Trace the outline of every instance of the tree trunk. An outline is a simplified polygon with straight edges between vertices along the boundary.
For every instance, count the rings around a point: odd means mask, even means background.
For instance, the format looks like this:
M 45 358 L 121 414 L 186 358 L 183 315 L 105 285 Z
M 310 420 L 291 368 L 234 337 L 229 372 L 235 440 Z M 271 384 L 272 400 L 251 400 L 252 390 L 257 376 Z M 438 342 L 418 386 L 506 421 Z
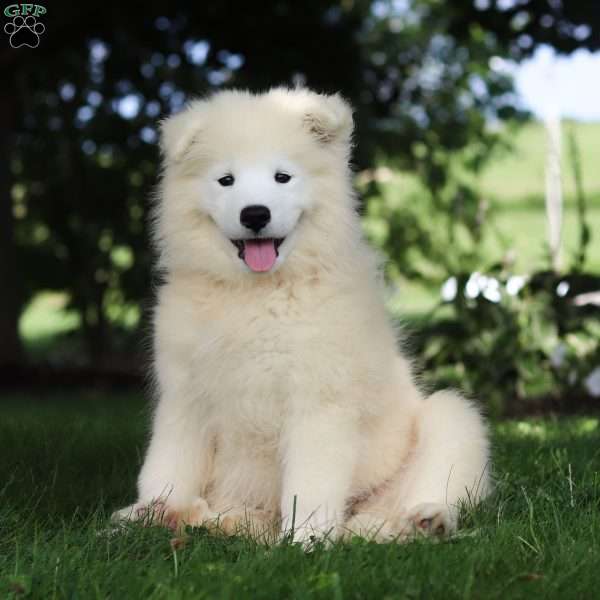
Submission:
M 22 307 L 21 283 L 18 274 L 14 237 L 11 190 L 12 184 L 12 178 L 10 168 L 12 133 L 15 115 L 14 108 L 14 99 L 9 93 L 15 87 L 6 81 L 5 91 L 0 94 L 0 163 L 0 286 L 2 290 L 0 294 L 0 367 L 12 366 L 21 362 L 23 355 L 21 342 L 18 331 L 18 321 Z

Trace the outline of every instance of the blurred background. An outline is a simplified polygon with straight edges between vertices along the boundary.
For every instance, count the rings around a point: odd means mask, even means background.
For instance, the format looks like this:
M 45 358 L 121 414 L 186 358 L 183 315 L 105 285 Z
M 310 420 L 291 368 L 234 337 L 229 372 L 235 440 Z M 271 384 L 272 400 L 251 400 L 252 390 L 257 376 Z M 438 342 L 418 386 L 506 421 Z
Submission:
M 17 393 L 38 395 L 76 389 L 140 389 L 148 368 L 149 320 L 156 280 L 148 237 L 148 212 L 158 176 L 157 121 L 179 110 L 193 97 L 231 86 L 260 90 L 276 85 L 306 85 L 323 92 L 339 91 L 356 106 L 356 185 L 361 198 L 365 235 L 390 259 L 386 271 L 390 312 L 404 323 L 416 364 L 429 386 L 457 385 L 480 398 L 494 415 L 589 411 L 600 405 L 600 3 L 580 0 L 310 0 L 304 1 L 106 2 L 66 3 L 48 0 L 38 5 L 3 4 L 0 61 L 0 282 L 0 397 Z

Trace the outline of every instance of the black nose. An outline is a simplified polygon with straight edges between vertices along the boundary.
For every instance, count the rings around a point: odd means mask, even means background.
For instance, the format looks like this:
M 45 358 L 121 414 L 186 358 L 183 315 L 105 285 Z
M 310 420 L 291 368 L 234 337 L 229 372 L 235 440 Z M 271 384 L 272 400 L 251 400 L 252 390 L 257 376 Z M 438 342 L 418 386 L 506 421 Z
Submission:
M 261 205 L 253 205 L 243 208 L 240 214 L 240 222 L 246 227 L 257 233 L 268 224 L 271 219 L 270 209 L 265 206 Z

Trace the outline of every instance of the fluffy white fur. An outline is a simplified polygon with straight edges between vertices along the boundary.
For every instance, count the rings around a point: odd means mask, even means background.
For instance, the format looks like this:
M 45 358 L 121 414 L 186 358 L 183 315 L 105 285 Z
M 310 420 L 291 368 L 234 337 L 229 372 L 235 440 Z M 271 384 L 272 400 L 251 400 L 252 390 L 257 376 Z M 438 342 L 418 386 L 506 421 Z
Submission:
M 399 353 L 396 336 L 384 309 L 375 254 L 362 239 L 349 166 L 352 126 L 351 108 L 338 96 L 324 96 L 305 90 L 274 89 L 262 95 L 230 90 L 196 102 L 162 125 L 162 146 L 165 167 L 156 221 L 156 236 L 166 283 L 160 291 L 155 319 L 155 364 L 159 395 L 150 443 L 140 476 L 138 503 L 117 513 L 117 517 L 139 518 L 153 507 L 167 524 L 202 524 L 217 518 L 230 531 L 244 520 L 262 524 L 275 523 L 289 531 L 295 503 L 295 538 L 304 542 L 312 536 L 374 535 L 377 539 L 402 538 L 417 532 L 450 533 L 456 526 L 456 506 L 463 500 L 475 502 L 490 491 L 488 434 L 477 408 L 450 390 L 426 398 L 412 377 L 409 362 Z M 259 203 L 269 207 L 273 217 L 263 235 L 285 238 L 274 268 L 267 273 L 251 272 L 230 240 L 249 235 L 239 221 L 241 207 Z M 277 184 L 272 177 L 280 169 L 293 175 L 289 184 Z M 222 188 L 216 180 L 228 172 L 235 176 L 235 185 Z

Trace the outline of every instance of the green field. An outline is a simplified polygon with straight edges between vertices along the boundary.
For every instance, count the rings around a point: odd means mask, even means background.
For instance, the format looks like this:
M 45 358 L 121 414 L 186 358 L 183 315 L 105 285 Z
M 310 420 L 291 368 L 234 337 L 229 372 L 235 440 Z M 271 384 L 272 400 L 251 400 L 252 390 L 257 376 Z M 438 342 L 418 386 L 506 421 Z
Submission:
M 483 507 L 464 516 L 462 531 L 456 537 L 437 543 L 423 540 L 403 545 L 368 543 L 362 540 L 306 552 L 288 543 L 267 547 L 242 538 L 217 538 L 202 530 L 189 531 L 186 539 L 173 544 L 173 536 L 166 530 L 133 526 L 120 532 L 111 531 L 108 514 L 134 499 L 134 482 L 143 451 L 148 412 L 137 396 L 86 394 L 67 396 L 16 396 L 2 399 L 0 412 L 0 598 L 113 598 L 117 599 L 202 598 L 298 598 L 575 598 L 596 598 L 600 557 L 600 426 L 597 418 L 510 422 L 496 426 L 494 436 L 497 492 Z
M 482 192 L 491 199 L 495 227 L 507 244 L 516 254 L 516 271 L 529 272 L 533 269 L 547 267 L 545 209 L 544 204 L 546 131 L 540 123 L 531 123 L 518 130 L 512 141 L 514 149 L 493 161 L 482 177 Z M 563 264 L 567 266 L 577 247 L 578 233 L 578 222 L 576 213 L 574 177 L 568 149 L 568 136 L 573 132 L 579 151 L 583 184 L 588 204 L 588 219 L 592 234 L 586 267 L 592 270 L 600 270 L 600 215 L 600 123 L 567 123 L 563 124 L 562 174 L 564 199 L 563 250 Z M 504 249 L 498 239 L 491 235 L 486 248 L 488 255 L 497 257 Z
M 478 250 L 479 270 L 485 271 L 491 264 L 502 262 L 509 264 L 512 273 L 522 275 L 549 268 L 545 198 L 546 131 L 543 123 L 531 122 L 513 131 L 504 132 L 503 137 L 510 147 L 498 149 L 494 157 L 477 180 L 479 196 L 487 206 L 482 242 Z M 567 271 L 573 264 L 573 259 L 578 247 L 580 228 L 576 202 L 574 173 L 568 139 L 573 134 L 578 150 L 583 189 L 587 207 L 585 217 L 591 233 L 584 269 L 591 271 L 600 271 L 600 162 L 600 123 L 564 122 L 562 129 L 562 148 L 563 215 L 561 245 L 561 267 Z M 397 283 L 399 292 L 390 301 L 390 308 L 395 314 L 418 318 L 428 313 L 440 300 L 439 289 L 434 289 L 416 281 L 402 279 Z M 387 175 L 382 187 L 384 202 L 396 209 L 417 201 L 426 193 L 414 174 L 397 171 Z M 373 238 L 378 240 L 377 224 Z
M 546 131 L 543 123 L 531 122 L 503 135 L 510 148 L 499 148 L 490 163 L 482 172 L 477 184 L 479 195 L 488 205 L 483 245 L 483 260 L 490 262 L 497 261 L 508 252 L 514 254 L 514 268 L 516 272 L 525 273 L 548 266 L 546 247 L 545 181 Z M 568 139 L 573 134 L 578 148 L 583 187 L 587 203 L 587 219 L 593 232 L 600 229 L 600 123 L 581 123 L 565 122 L 562 128 L 562 174 L 564 206 L 562 240 L 563 266 L 567 268 L 577 246 L 579 227 L 576 208 L 574 175 Z M 413 174 L 396 172 L 384 188 L 390 202 L 401 204 L 408 201 L 411 194 L 420 187 Z M 600 269 L 600 235 L 592 235 L 586 267 L 596 270 Z

